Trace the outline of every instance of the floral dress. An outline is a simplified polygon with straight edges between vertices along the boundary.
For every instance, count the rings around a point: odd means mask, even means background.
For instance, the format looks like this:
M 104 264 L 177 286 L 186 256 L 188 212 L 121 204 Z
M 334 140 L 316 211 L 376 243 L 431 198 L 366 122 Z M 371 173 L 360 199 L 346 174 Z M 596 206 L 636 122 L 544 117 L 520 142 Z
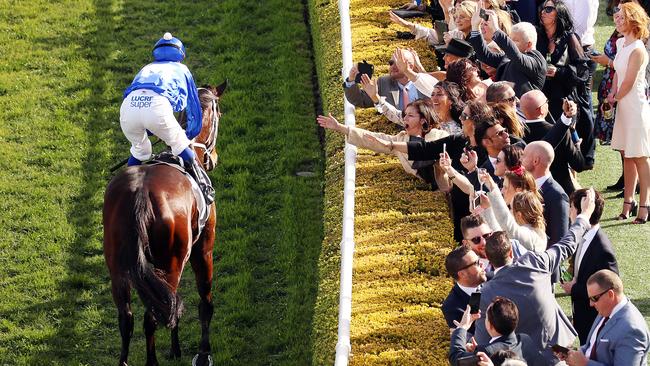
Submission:
M 601 110 L 601 105 L 608 95 L 612 87 L 615 73 L 614 69 L 608 65 L 605 68 L 603 72 L 603 77 L 598 89 L 598 105 L 595 123 L 595 135 L 601 142 L 601 144 L 609 145 L 612 136 L 614 119 L 605 120 L 605 119 Z M 607 41 L 604 47 L 604 54 L 612 60 L 615 58 L 617 52 L 616 41 L 622 36 L 615 30 Z

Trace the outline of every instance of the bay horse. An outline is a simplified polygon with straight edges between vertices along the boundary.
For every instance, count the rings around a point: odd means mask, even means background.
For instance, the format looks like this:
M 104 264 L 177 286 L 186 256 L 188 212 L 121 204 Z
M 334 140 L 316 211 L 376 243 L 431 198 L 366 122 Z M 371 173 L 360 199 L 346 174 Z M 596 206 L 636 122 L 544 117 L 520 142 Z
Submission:
M 158 324 L 162 324 L 171 329 L 171 357 L 180 358 L 181 353 L 178 336 L 178 321 L 184 308 L 177 291 L 184 267 L 189 260 L 193 269 L 200 298 L 199 313 L 202 334 L 198 353 L 193 360 L 193 365 L 212 365 L 209 327 L 213 312 L 212 295 L 213 269 L 213 248 L 215 236 L 216 216 L 215 204 L 210 205 L 209 217 L 203 229 L 199 234 L 197 203 L 193 194 L 191 184 L 180 170 L 163 164 L 132 166 L 124 169 L 111 180 L 106 189 L 103 211 L 104 243 L 104 256 L 110 274 L 113 300 L 117 308 L 119 327 L 122 342 L 119 365 L 127 366 L 130 340 L 133 333 L 134 319 L 131 309 L 131 287 L 135 288 L 145 306 L 144 329 L 146 338 L 147 366 L 157 365 L 154 334 Z M 227 86 L 227 81 L 218 86 L 199 88 L 199 97 L 203 113 L 202 128 L 192 145 L 203 168 L 209 171 L 215 167 L 217 155 L 215 149 L 217 131 L 220 114 L 218 101 Z

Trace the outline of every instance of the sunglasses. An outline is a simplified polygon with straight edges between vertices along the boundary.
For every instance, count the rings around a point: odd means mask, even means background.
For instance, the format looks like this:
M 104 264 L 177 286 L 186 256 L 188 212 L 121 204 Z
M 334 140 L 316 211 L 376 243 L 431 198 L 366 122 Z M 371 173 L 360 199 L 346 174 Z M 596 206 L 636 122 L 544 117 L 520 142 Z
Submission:
M 490 139 L 501 136 L 501 137 L 506 138 L 504 137 L 509 137 L 507 129 L 503 129 L 495 133 L 495 135 L 490 137 L 489 136 L 485 136 L 486 139 Z
M 588 297 L 590 302 L 594 303 L 598 302 L 600 298 L 610 290 L 613 288 L 610 288 L 606 290 L 597 295 L 592 296 Z
M 510 97 L 503 100 L 504 102 L 508 102 L 511 103 L 517 101 L 518 99 L 516 95 L 514 95 Z
M 497 157 L 495 160 L 496 163 L 500 163 L 504 161 L 503 160 Z
M 550 6 L 546 6 L 542 8 L 542 11 L 548 14 L 549 14 L 556 10 L 556 7 Z
M 493 234 L 491 233 L 488 233 L 469 239 L 471 242 L 477 245 L 481 243 L 481 238 L 488 240 L 487 239 Z
M 459 269 L 459 271 L 461 271 L 471 267 L 471 266 L 475 266 L 480 267 L 480 261 L 478 258 L 476 261 L 465 266 Z
M 612 9 L 612 13 L 614 14 L 618 13 L 621 9 L 620 7 L 616 6 Z

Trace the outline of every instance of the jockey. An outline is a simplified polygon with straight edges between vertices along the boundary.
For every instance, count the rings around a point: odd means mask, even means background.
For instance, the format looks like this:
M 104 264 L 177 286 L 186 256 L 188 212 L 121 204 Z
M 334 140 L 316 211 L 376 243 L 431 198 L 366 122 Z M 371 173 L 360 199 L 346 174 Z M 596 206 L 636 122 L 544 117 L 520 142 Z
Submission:
M 192 139 L 200 133 L 202 126 L 202 112 L 197 89 L 189 69 L 182 62 L 185 57 L 185 48 L 181 41 L 167 32 L 155 45 L 152 52 L 154 61 L 141 69 L 123 95 L 124 99 L 120 109 L 120 127 L 131 144 L 128 166 L 140 165 L 143 161 L 151 158 L 152 146 L 147 134 L 148 130 L 161 139 L 170 147 L 173 154 L 182 158 L 186 169 L 195 179 L 206 197 L 207 204 L 211 204 L 214 199 L 214 192 L 206 172 L 198 166 L 193 149 L 190 147 Z M 175 118 L 174 112 L 186 111 L 187 127 L 184 131 Z

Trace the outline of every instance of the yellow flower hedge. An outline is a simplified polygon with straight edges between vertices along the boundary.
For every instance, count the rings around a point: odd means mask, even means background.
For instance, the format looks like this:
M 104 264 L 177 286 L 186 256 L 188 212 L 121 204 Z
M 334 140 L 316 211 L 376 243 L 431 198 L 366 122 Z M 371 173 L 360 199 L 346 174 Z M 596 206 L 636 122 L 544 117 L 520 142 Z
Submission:
M 352 349 L 351 365 L 445 365 L 449 332 L 439 307 L 453 284 L 444 271 L 444 257 L 453 248 L 452 227 L 443 193 L 429 191 L 427 185 L 405 174 L 396 157 L 359 149 L 357 162 L 355 239 L 356 245 L 353 280 L 351 337 Z M 325 234 L 319 266 L 320 281 L 313 322 L 313 365 L 333 364 L 337 336 L 343 173 L 343 142 L 342 136 L 327 132 L 325 150 L 326 157 L 324 230 Z M 432 70 L 435 64 L 433 55 L 424 41 L 404 41 L 395 39 L 396 30 L 404 30 L 389 21 L 387 10 L 400 6 L 403 2 L 382 0 L 352 0 L 351 14 L 354 62 L 364 59 L 374 64 L 376 75 L 385 75 L 388 69 L 387 62 L 396 47 L 414 47 L 427 70 Z M 341 118 L 343 101 L 340 32 L 337 1 L 309 0 L 320 88 L 324 111 Z M 397 133 L 395 126 L 371 109 L 357 110 L 357 126 L 370 130 Z

